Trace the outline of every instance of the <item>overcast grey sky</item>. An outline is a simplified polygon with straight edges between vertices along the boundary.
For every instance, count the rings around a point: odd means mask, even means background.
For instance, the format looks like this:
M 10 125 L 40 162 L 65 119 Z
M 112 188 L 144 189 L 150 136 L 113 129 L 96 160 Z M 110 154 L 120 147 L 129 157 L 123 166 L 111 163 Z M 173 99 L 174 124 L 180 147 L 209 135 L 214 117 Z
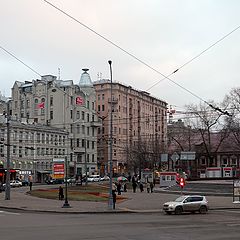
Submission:
M 165 75 L 169 74 L 228 33 L 240 25 L 240 0 L 123 0 L 119 1 L 109 0 L 48 0 L 55 5 L 137 57 Z M 61 79 L 71 79 L 78 84 L 82 68 L 89 68 L 92 81 L 97 80 L 97 74 L 101 73 L 103 78 L 109 78 L 109 69 L 108 60 L 112 59 L 113 75 L 113 80 L 124 83 L 140 90 L 146 90 L 163 77 L 129 56 L 53 8 L 42 0 L 0 0 L 0 26 L 1 32 L 0 45 L 15 55 L 42 75 L 49 74 L 58 76 L 58 68 L 61 68 Z M 170 77 L 174 81 L 193 92 L 205 100 L 221 101 L 231 88 L 239 86 L 239 52 L 240 33 L 239 29 L 195 60 Z M 21 81 L 36 79 L 40 77 L 0 49 L 0 70 L 1 92 L 8 96 L 10 95 L 10 90 L 16 80 Z M 166 79 L 148 91 L 153 95 L 166 101 L 170 104 L 180 107 L 190 103 L 199 103 L 199 100 Z

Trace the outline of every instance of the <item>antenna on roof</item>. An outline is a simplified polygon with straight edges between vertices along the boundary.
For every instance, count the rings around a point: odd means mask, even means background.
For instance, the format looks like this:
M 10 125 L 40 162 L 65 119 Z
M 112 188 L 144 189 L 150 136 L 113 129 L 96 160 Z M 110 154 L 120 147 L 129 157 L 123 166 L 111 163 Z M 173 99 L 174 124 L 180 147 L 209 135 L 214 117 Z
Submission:
M 60 68 L 58 68 L 58 80 L 60 80 Z
M 98 80 L 101 80 L 102 78 L 102 73 L 100 72 L 98 72 L 97 75 Z

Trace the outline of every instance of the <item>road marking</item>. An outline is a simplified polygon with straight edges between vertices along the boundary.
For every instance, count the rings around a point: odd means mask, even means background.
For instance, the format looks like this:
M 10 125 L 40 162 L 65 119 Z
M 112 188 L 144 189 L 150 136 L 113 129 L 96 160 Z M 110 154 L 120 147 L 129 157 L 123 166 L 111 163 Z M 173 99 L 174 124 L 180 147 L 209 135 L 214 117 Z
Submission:
M 232 227 L 239 226 L 240 226 L 240 223 L 233 223 L 232 224 L 228 224 L 226 225 Z
M 18 213 L 10 212 L 4 211 L 0 211 L 0 214 L 4 215 L 2 214 L 7 215 L 21 215 Z

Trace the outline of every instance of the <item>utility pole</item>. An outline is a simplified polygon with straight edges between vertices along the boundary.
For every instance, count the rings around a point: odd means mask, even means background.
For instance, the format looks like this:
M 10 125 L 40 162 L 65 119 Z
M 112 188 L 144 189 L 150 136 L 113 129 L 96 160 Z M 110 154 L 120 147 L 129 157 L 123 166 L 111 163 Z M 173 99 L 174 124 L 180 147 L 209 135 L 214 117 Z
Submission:
M 65 201 L 62 207 L 63 208 L 70 208 L 70 204 L 68 202 L 68 181 L 67 183 L 68 177 L 68 160 L 66 155 L 65 160 Z
M 10 110 L 9 101 L 8 99 L 7 106 L 6 122 L 7 128 L 7 145 L 6 143 L 7 149 L 7 164 L 6 181 L 6 185 L 5 196 L 5 200 L 10 200 L 10 121 L 9 123 L 10 119 Z
M 88 177 L 88 176 L 87 172 L 88 174 L 87 168 L 87 139 L 85 136 L 84 143 L 84 156 L 85 170 L 85 184 L 87 187 L 88 181 L 88 179 L 87 181 Z
M 113 124 L 112 120 L 113 116 L 112 112 L 113 110 L 113 103 L 112 86 L 112 65 L 111 67 L 112 61 L 110 60 L 108 61 L 110 68 L 110 93 L 111 97 L 110 112 L 110 140 L 109 138 L 110 144 L 110 157 L 109 161 L 110 173 L 109 190 L 109 197 L 108 208 L 111 210 L 113 210 L 113 202 L 112 185 L 113 181 L 112 180 L 113 176 L 112 169 L 113 169 L 112 156 L 113 148 L 112 150 L 113 140 Z

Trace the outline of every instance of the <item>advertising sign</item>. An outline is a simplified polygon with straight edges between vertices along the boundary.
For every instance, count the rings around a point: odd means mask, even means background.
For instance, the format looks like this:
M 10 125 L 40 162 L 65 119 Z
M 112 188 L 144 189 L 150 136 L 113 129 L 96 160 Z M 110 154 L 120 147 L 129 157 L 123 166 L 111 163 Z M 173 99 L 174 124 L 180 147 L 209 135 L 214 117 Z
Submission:
M 62 179 L 64 178 L 65 170 L 65 160 L 63 159 L 53 159 L 53 178 L 56 179 Z
M 234 180 L 233 185 L 233 202 L 235 203 L 239 203 L 240 201 L 240 180 Z

